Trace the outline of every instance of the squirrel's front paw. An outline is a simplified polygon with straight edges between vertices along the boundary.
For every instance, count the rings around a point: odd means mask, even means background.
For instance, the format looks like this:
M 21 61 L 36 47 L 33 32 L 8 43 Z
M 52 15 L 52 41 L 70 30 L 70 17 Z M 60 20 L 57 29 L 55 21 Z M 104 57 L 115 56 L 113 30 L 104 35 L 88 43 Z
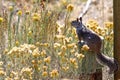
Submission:
M 86 44 L 85 43 L 84 41 L 79 41 L 78 44 L 79 47 L 81 47 Z

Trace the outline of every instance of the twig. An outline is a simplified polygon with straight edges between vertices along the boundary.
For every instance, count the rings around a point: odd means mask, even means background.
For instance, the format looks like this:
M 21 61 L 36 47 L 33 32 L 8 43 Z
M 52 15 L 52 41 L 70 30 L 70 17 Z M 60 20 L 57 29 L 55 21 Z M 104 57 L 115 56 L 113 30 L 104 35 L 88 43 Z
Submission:
M 87 0 L 87 2 L 85 8 L 84 7 L 82 14 L 81 12 L 78 18 L 81 18 L 88 12 L 89 8 L 90 5 L 92 1 L 91 0 Z

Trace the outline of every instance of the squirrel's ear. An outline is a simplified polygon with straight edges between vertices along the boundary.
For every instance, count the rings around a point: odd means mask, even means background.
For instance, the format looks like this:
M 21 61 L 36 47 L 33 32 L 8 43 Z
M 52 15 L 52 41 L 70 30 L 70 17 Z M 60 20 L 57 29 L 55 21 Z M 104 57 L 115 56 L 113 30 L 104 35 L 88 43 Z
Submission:
M 82 17 L 79 18 L 82 23 Z
M 79 22 L 79 18 L 77 18 L 77 22 Z

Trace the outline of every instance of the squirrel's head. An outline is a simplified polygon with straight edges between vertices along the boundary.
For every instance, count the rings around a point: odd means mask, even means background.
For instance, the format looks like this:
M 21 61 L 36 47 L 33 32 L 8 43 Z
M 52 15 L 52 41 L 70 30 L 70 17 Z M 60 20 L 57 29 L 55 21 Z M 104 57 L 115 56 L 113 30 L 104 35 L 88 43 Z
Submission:
M 81 30 L 83 25 L 82 24 L 82 18 L 76 18 L 78 19 L 73 21 L 72 20 L 71 25 L 76 28 L 81 28 Z

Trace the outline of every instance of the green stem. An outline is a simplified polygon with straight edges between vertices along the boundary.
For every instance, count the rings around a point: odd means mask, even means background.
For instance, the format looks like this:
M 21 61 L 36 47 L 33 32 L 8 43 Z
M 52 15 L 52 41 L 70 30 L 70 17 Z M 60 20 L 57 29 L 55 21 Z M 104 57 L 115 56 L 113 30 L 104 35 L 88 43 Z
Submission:
M 16 28 L 16 40 L 20 41 L 18 40 L 20 40 L 19 30 L 18 32 L 20 20 L 20 16 L 18 16 L 18 20 Z
M 11 39 L 11 24 L 12 20 L 13 12 L 11 12 L 10 15 L 8 26 L 8 41 L 9 39 L 8 46 L 10 50 L 12 46 Z

